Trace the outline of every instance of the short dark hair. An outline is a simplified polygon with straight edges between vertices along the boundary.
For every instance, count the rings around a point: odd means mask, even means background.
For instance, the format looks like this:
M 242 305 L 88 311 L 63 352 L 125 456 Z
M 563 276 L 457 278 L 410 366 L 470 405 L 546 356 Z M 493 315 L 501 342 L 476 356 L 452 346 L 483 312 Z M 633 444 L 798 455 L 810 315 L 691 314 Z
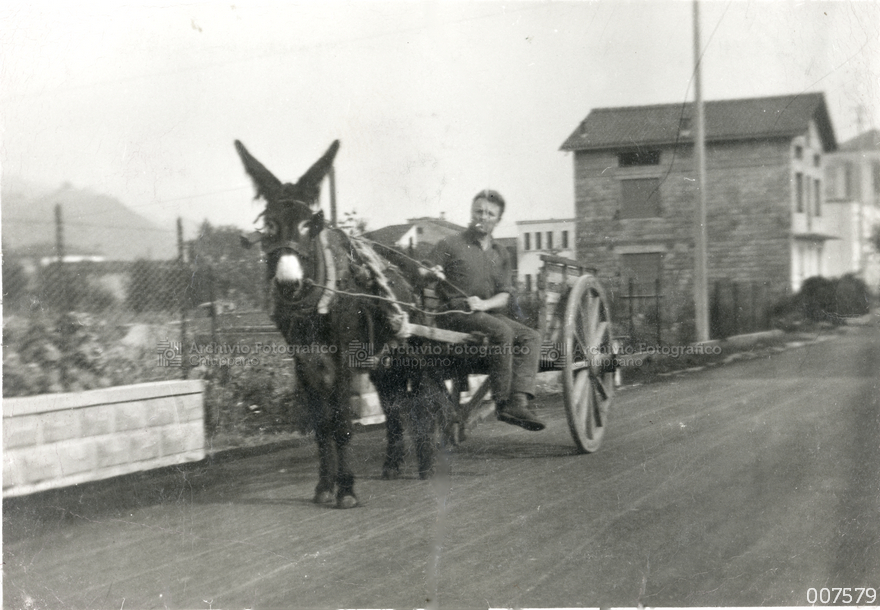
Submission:
M 489 189 L 484 189 L 477 193 L 472 200 L 473 203 L 480 199 L 484 199 L 499 206 L 500 208 L 500 215 L 504 214 L 505 206 L 505 200 L 497 191 Z

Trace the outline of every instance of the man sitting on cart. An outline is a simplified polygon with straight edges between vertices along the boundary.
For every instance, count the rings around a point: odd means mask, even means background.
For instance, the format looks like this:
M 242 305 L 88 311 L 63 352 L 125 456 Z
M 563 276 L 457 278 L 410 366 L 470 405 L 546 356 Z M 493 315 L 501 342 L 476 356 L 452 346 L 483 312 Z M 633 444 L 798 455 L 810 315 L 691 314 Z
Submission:
M 490 342 L 487 351 L 491 391 L 496 404 L 496 413 L 499 420 L 533 431 L 541 431 L 546 425 L 536 416 L 530 403 L 533 399 L 540 355 L 541 337 L 538 332 L 504 315 L 512 292 L 509 257 L 505 249 L 493 240 L 492 234 L 504 211 L 505 201 L 499 193 L 488 189 L 479 192 L 472 201 L 470 225 L 462 233 L 442 239 L 431 253 L 432 273 L 438 280 L 437 292 L 441 302 L 441 310 L 449 312 L 437 317 L 438 325 L 453 331 L 484 333 Z

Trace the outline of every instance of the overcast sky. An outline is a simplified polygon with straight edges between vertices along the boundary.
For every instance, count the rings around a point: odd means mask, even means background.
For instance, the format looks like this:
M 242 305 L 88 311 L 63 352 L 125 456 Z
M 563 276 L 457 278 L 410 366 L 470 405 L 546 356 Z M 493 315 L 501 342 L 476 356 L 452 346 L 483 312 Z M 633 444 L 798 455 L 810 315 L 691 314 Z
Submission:
M 283 181 L 295 181 L 335 138 L 343 143 L 336 164 L 339 210 L 357 210 L 373 229 L 417 216 L 445 214 L 448 219 L 465 223 L 471 196 L 484 187 L 496 188 L 509 200 L 501 234 L 513 234 L 515 220 L 573 216 L 572 158 L 558 147 L 593 107 L 670 103 L 693 99 L 692 6 L 691 1 L 507 2 L 331 2 L 141 3 L 53 2 L 44 4 L 6 0 L 0 8 L 0 98 L 3 175 L 57 185 L 65 181 L 112 195 L 139 213 L 164 222 L 178 216 L 249 228 L 261 206 L 252 202 L 253 191 L 231 143 L 238 138 Z M 821 91 L 825 93 L 838 143 L 857 135 L 860 106 L 864 131 L 880 120 L 880 2 L 799 2 L 733 1 L 702 2 L 703 96 L 709 100 Z

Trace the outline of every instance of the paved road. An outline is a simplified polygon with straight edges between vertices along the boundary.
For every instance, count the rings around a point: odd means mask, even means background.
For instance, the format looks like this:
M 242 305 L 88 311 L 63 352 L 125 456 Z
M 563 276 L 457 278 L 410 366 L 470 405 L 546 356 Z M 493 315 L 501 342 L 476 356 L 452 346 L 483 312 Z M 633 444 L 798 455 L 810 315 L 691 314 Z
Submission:
M 806 605 L 809 587 L 880 587 L 880 331 L 866 327 L 811 346 L 620 392 L 602 451 L 588 456 L 575 454 L 558 397 L 547 401 L 548 430 L 532 434 L 495 421 L 483 423 L 452 458 L 452 475 L 447 481 L 419 482 L 409 461 L 409 477 L 392 482 L 380 481 L 381 431 L 356 436 L 361 508 L 345 512 L 310 504 L 316 466 L 311 445 L 194 468 L 9 502 L 4 506 L 4 607 L 79 608 L 128 608 L 425 607 L 430 599 L 441 607 L 700 605 Z

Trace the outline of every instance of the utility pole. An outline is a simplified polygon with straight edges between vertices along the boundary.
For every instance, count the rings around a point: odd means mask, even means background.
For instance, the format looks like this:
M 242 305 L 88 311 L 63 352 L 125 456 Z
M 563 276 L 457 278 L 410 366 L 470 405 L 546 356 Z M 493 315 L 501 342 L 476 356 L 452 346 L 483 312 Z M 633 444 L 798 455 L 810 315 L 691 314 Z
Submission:
M 694 144 L 697 179 L 698 197 L 694 215 L 694 297 L 697 340 L 701 342 L 710 340 L 709 326 L 707 252 L 706 193 L 705 131 L 701 83 L 701 51 L 699 27 L 699 0 L 694 0 L 693 5 L 694 64 L 695 78 L 695 139 Z
M 328 175 L 329 177 L 330 203 L 330 225 L 335 228 L 337 225 L 337 212 L 336 191 L 335 172 L 335 168 L 331 165 Z
M 863 135 L 865 107 L 860 103 L 856 108 L 857 137 L 859 144 L 859 154 L 857 158 L 855 177 L 856 184 L 846 186 L 857 186 L 850 195 L 855 195 L 858 207 L 858 277 L 866 280 L 867 251 L 869 246 L 866 242 L 868 238 L 865 211 L 865 200 L 868 194 L 863 188 L 864 179 L 863 174 L 868 168 L 864 161 L 864 140 L 860 137 Z

